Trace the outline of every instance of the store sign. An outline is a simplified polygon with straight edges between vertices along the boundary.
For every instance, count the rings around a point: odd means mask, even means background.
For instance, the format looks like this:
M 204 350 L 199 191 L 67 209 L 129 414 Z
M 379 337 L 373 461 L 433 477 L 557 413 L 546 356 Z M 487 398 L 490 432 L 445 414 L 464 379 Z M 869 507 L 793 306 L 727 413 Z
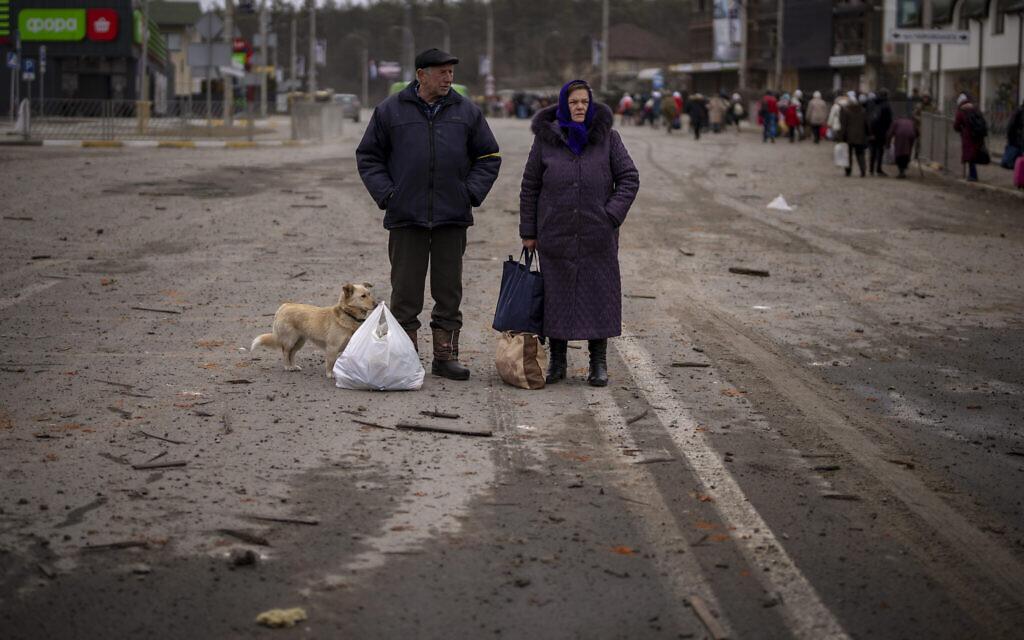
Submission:
M 24 41 L 78 41 L 84 39 L 86 32 L 86 11 L 82 9 L 28 9 L 18 12 L 18 23 L 21 36 Z
M 829 59 L 829 66 L 834 68 L 847 67 L 855 67 L 864 66 L 866 63 L 866 57 L 863 53 L 858 55 L 830 56 Z
M 88 9 L 86 12 L 87 34 L 89 39 L 95 41 L 110 41 L 116 39 L 118 32 L 118 16 L 116 11 L 112 9 Z

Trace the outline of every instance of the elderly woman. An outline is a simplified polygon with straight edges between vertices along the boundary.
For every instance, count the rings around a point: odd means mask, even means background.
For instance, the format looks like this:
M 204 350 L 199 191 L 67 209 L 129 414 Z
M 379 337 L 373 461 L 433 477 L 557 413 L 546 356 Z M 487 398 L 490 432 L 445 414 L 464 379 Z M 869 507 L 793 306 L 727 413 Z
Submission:
M 605 386 L 608 381 L 606 353 L 607 339 L 621 334 L 621 288 L 618 258 L 618 232 L 639 189 L 639 175 L 618 133 L 612 129 L 613 117 L 609 107 L 593 102 L 591 88 L 582 80 L 571 81 L 561 89 L 558 103 L 539 111 L 531 123 L 535 137 L 525 169 L 520 192 L 520 235 L 525 248 L 538 251 L 545 284 L 544 330 L 551 343 L 546 382 L 552 385 L 567 376 L 567 341 L 588 339 L 590 362 L 588 381 L 592 386 Z

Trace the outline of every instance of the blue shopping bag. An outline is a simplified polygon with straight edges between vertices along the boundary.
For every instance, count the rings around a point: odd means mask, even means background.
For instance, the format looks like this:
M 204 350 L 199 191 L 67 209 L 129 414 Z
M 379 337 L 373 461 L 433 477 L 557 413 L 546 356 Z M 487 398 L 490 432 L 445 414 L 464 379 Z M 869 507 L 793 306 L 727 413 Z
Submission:
M 543 336 L 543 303 L 544 291 L 543 280 L 539 267 L 537 271 L 530 270 L 536 252 L 528 251 L 524 248 L 518 261 L 511 254 L 503 266 L 502 281 L 492 327 L 499 331 L 517 331 Z M 525 255 L 525 265 L 522 261 Z

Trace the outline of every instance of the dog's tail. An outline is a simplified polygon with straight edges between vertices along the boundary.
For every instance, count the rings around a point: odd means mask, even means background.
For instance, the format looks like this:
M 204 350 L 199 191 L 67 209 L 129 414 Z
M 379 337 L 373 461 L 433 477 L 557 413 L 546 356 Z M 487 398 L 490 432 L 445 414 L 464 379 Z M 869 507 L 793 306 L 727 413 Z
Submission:
M 254 339 L 250 348 L 250 351 L 254 351 L 257 346 L 261 346 L 272 349 L 278 347 L 272 333 L 266 333 L 258 336 Z

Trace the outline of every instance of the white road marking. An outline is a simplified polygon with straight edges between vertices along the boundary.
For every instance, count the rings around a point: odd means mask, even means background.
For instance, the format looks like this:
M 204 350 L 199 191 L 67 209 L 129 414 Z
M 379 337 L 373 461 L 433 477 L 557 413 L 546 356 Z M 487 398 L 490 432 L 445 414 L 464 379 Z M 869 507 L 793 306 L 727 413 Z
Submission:
M 652 409 L 665 428 L 673 422 L 678 426 L 665 429 L 673 439 L 692 470 L 714 500 L 714 505 L 725 524 L 732 528 L 731 535 L 741 551 L 768 590 L 780 596 L 783 617 L 795 637 L 810 640 L 849 638 L 839 622 L 822 602 L 815 589 L 796 566 L 767 524 L 744 495 L 738 484 L 725 467 L 689 412 L 682 407 L 669 387 L 657 377 L 655 363 L 635 337 L 625 336 L 612 342 L 629 368 L 632 378 L 645 393 Z
M 18 304 L 30 297 L 58 284 L 61 280 L 50 280 L 52 281 L 40 282 L 29 285 L 13 296 L 5 298 L 0 298 L 0 310 L 5 309 Z
M 675 525 L 671 510 L 658 490 L 650 473 L 637 469 L 636 476 L 629 486 L 617 488 L 629 494 L 629 498 L 647 506 L 645 510 L 652 515 L 639 519 L 650 544 L 657 546 L 656 553 L 652 554 L 660 569 L 665 575 L 671 589 L 680 602 L 696 595 L 703 599 L 711 609 L 722 612 L 723 617 L 717 620 L 732 636 L 732 630 L 710 585 L 703 577 L 703 570 L 692 553 L 679 554 L 678 546 L 686 545 L 686 539 Z M 586 390 L 585 397 L 588 407 L 598 425 L 610 439 L 617 440 L 624 448 L 638 449 L 620 409 L 611 397 L 611 393 L 606 388 Z M 672 524 L 671 537 L 663 525 L 666 521 Z M 679 545 L 672 545 L 673 538 Z M 641 511 L 633 507 L 634 512 Z

